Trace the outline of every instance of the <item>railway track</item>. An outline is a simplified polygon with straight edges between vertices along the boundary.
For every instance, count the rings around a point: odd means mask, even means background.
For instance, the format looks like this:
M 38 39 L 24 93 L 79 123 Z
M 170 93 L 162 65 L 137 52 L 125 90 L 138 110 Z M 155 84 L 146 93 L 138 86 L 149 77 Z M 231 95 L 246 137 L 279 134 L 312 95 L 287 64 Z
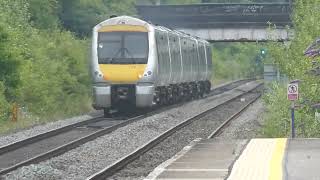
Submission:
M 200 119 L 209 114 L 216 109 L 246 94 L 250 93 L 255 90 L 252 90 L 248 92 L 243 92 L 243 93 L 229 100 L 222 103 L 215 107 L 208 110 L 202 112 L 197 115 L 192 117 L 185 120 L 181 123 L 170 129 L 153 139 L 147 143 L 138 148 L 133 152 L 100 171 L 93 175 L 87 178 L 87 180 L 96 180 L 107 179 L 111 177 L 129 165 L 134 161 L 149 151 L 150 151 L 158 145 L 177 132 L 186 127 L 192 123 Z M 220 126 L 214 130 L 214 132 L 209 135 L 208 138 L 212 138 L 216 136 L 226 128 L 229 123 L 243 112 L 250 105 L 260 98 L 261 94 L 260 93 L 252 99 L 244 106 L 238 111 L 222 122 Z M 254 89 L 260 88 L 262 84 L 261 84 Z M 117 176 L 113 179 L 120 179 Z M 131 166 L 138 166 L 136 164 Z
M 158 109 L 149 113 L 139 115 L 135 114 L 128 117 L 121 117 L 109 118 L 97 117 L 84 121 L 73 124 L 57 129 L 45 133 L 20 141 L 10 144 L 6 146 L 0 147 L 0 176 L 23 166 L 37 163 L 62 154 L 87 142 L 109 133 L 119 128 L 127 125 L 131 123 L 152 115 L 183 104 L 181 103 Z M 238 87 L 238 86 L 247 82 L 252 81 L 252 79 L 246 79 L 233 82 L 223 85 L 212 90 L 210 94 L 205 97 L 213 96 Z
M 115 130 L 128 124 L 143 118 L 146 116 L 141 115 L 131 118 L 127 119 L 123 119 L 117 120 L 105 118 L 95 118 L 85 123 L 79 123 L 65 127 L 61 129 L 54 130 L 44 134 L 30 138 L 20 142 L 9 145 L 0 149 L 0 175 L 5 174 L 18 168 L 24 166 L 40 162 L 59 155 L 64 153 L 80 145 L 92 140 L 96 139 L 96 138 L 109 133 Z

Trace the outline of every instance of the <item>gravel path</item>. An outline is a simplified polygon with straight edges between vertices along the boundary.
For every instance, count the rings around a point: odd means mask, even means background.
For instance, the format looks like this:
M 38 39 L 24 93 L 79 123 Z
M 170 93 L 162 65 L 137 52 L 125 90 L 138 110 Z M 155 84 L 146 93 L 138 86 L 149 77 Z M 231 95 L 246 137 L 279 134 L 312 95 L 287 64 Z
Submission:
M 151 150 L 146 153 L 129 165 L 115 175 L 107 179 L 117 179 L 121 180 L 130 179 L 142 179 L 146 177 L 151 172 L 160 164 L 173 156 L 192 141 L 195 139 L 200 138 L 205 139 L 224 121 L 233 114 L 240 109 L 245 106 L 247 102 L 242 102 L 239 98 L 222 106 L 218 108 L 211 113 L 205 116 L 200 119 L 195 121 L 191 124 L 185 127 L 171 136 Z M 250 94 L 243 96 L 248 99 L 252 99 L 258 95 L 256 94 Z
M 263 103 L 261 99 L 255 102 L 255 103 L 248 107 L 248 109 L 240 115 L 237 119 L 233 120 L 230 124 L 217 138 L 230 139 L 249 139 L 257 137 L 259 134 L 259 130 L 261 129 L 263 121 L 263 114 L 265 109 L 264 108 Z
M 185 119 L 191 117 L 195 114 L 213 107 L 225 100 L 236 96 L 244 90 L 248 90 L 257 85 L 255 81 L 254 83 L 248 83 L 235 89 L 220 95 L 191 102 L 179 107 L 155 115 L 144 119 L 119 129 L 107 135 L 85 144 L 60 156 L 56 157 L 44 162 L 34 165 L 23 167 L 4 176 L 3 179 L 40 179 L 84 179 L 114 162 L 165 131 L 181 122 Z

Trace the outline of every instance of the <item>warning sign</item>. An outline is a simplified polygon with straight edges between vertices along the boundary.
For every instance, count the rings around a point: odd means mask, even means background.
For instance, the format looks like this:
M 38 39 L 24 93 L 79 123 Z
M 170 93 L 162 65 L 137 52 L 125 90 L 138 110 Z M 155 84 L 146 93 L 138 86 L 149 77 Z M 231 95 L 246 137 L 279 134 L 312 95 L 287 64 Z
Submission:
M 298 100 L 299 96 L 298 88 L 298 84 L 296 83 L 290 83 L 292 84 L 288 84 L 287 89 L 287 94 L 288 100 L 293 101 Z

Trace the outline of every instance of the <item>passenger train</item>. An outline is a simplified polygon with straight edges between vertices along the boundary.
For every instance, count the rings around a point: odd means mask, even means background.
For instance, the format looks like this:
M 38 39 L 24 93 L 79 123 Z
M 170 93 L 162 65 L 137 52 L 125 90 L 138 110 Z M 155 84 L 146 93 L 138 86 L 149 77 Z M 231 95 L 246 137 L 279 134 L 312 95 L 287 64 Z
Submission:
M 163 105 L 202 96 L 210 91 L 211 87 L 212 65 L 212 54 L 210 44 L 204 40 L 178 31 L 155 25 L 133 17 L 125 16 L 121 16 L 108 19 L 95 26 L 93 30 L 91 67 L 93 80 L 93 107 L 96 109 L 104 109 L 106 115 L 111 108 L 120 108 L 125 104 L 130 104 L 138 108 L 147 108 L 156 105 Z

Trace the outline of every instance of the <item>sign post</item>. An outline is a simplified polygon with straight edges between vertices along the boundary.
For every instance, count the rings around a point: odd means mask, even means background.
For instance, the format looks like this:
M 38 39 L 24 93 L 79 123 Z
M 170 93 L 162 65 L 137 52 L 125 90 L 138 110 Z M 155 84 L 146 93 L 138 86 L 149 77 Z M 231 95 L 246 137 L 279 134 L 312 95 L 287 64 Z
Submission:
M 298 83 L 290 83 L 289 85 L 288 83 L 287 89 L 287 93 L 288 101 L 289 99 L 292 103 L 291 104 L 291 137 L 294 138 L 295 138 L 295 123 L 294 125 L 295 117 L 295 113 L 294 115 L 295 107 L 295 101 L 298 100 L 299 96 L 298 85 Z
M 295 109 L 293 108 L 295 108 L 295 104 L 293 100 L 291 106 L 291 138 L 295 138 L 295 114 L 294 113 Z

